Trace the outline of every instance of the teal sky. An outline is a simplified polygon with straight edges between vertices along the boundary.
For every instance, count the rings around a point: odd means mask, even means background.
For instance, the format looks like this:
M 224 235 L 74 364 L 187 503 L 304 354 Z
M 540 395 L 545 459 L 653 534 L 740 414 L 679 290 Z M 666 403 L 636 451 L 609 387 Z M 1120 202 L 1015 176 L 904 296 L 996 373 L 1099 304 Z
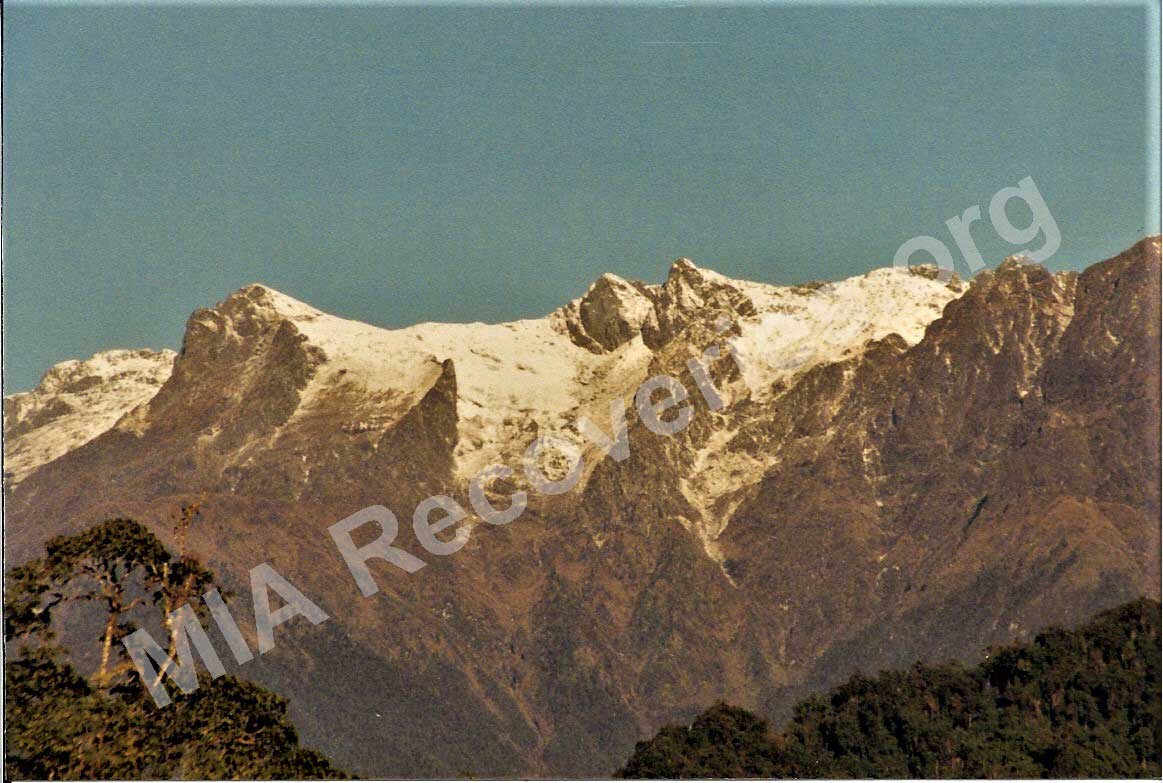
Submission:
M 734 276 L 784 283 L 846 276 L 891 263 L 896 247 L 917 234 L 930 234 L 948 243 L 965 272 L 944 222 L 1006 187 L 1032 176 L 1059 226 L 1063 244 L 1048 266 L 1080 269 L 1158 230 L 1157 129 L 1148 121 L 1157 36 L 1147 6 L 898 7 L 783 6 L 351 7 L 47 6 L 9 1 L 4 8 L 4 297 L 5 391 L 28 389 L 51 364 L 111 347 L 178 347 L 188 313 L 256 280 L 336 314 L 391 327 L 427 320 L 503 320 L 542 314 L 578 295 L 602 271 L 657 282 L 678 255 Z M 1020 249 L 1000 239 L 986 217 L 972 232 L 989 264 Z

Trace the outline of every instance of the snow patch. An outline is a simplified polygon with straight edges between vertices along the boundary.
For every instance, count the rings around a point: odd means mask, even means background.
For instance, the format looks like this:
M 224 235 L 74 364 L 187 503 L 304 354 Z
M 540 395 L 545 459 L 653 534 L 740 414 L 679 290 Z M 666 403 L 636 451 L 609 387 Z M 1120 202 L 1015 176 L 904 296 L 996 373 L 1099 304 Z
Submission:
M 812 289 L 801 287 L 782 288 L 750 283 L 742 289 L 750 295 L 759 313 L 739 320 L 740 335 L 729 341 L 742 366 L 742 374 L 756 401 L 773 398 L 772 384 L 819 364 L 840 361 L 857 355 L 868 341 L 881 339 L 894 332 L 911 345 L 920 341 L 928 324 L 940 316 L 945 304 L 959 296 L 961 291 L 903 268 L 890 267 Z

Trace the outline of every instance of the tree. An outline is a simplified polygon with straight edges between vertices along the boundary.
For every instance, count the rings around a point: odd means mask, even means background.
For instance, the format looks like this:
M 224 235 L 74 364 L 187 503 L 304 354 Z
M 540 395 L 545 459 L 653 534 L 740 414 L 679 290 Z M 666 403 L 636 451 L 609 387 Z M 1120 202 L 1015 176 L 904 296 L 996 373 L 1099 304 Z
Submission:
M 113 519 L 77 534 L 49 540 L 45 556 L 11 571 L 5 599 L 5 638 L 20 648 L 5 668 L 5 709 L 7 721 L 5 768 L 8 777 L 45 779 L 190 778 L 349 778 L 320 754 L 299 747 L 297 733 L 287 717 L 285 700 L 235 677 L 222 677 L 191 694 L 177 697 L 171 707 L 158 711 L 119 642 L 136 629 L 135 619 L 152 611 L 169 628 L 170 612 L 196 597 L 213 586 L 213 574 L 185 555 L 172 556 L 155 536 L 133 520 Z M 54 643 L 53 615 L 79 602 L 97 602 L 105 611 L 97 668 L 88 678 L 81 675 L 67 660 L 65 650 Z M 185 505 L 176 516 L 179 545 L 199 510 Z M 170 656 L 175 654 L 171 635 Z

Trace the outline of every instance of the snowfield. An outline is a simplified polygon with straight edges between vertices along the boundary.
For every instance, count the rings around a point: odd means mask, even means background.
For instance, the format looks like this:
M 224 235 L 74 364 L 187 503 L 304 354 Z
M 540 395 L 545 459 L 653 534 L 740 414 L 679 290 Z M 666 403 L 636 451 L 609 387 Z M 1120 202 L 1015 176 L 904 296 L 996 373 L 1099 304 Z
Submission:
M 289 320 L 325 357 L 302 393 L 296 417 L 305 416 L 339 395 L 350 399 L 353 392 L 368 405 L 368 428 L 386 427 L 417 402 L 441 374 L 441 363 L 451 358 L 455 369 L 458 419 L 457 472 L 468 479 L 490 463 L 511 461 L 539 434 L 556 433 L 582 441 L 575 428 L 583 415 L 606 428 L 611 399 L 629 399 L 646 376 L 654 353 L 637 332 L 654 315 L 652 297 L 665 291 L 676 310 L 697 309 L 710 289 L 733 289 L 751 302 L 750 315 L 733 315 L 739 333 L 728 341 L 740 364 L 748 394 L 756 401 L 771 400 L 773 384 L 815 366 L 853 356 L 866 342 L 895 332 L 912 345 L 964 286 L 944 284 L 914 269 L 883 268 L 836 283 L 801 286 L 780 286 L 730 279 L 681 259 L 665 285 L 632 284 L 614 275 L 601 276 L 584 296 L 544 317 L 497 324 L 423 323 L 395 331 L 336 317 L 258 283 L 240 291 L 270 318 Z M 85 361 L 63 362 L 49 371 L 37 389 L 5 398 L 6 453 L 11 481 L 100 435 L 153 396 L 169 376 L 175 355 L 172 351 L 105 351 Z M 587 349 L 571 338 L 567 321 L 599 286 L 601 302 L 593 308 L 605 322 L 590 325 L 603 335 L 635 335 L 610 349 Z M 700 454 L 700 463 L 715 465 L 715 454 Z M 707 346 L 691 346 L 692 357 Z

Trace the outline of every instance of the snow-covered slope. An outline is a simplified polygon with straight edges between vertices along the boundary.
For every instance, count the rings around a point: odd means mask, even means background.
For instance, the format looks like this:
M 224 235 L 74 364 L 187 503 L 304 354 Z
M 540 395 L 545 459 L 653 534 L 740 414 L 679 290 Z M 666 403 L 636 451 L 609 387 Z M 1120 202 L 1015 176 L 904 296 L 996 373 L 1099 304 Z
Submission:
M 11 485 L 17 483 L 32 470 L 88 442 L 109 429 L 124 415 L 153 396 L 170 375 L 175 356 L 172 350 L 153 351 L 144 350 L 113 350 L 98 353 L 86 360 L 70 360 L 57 364 L 48 371 L 34 390 L 10 395 L 4 398 L 5 470 Z
M 555 315 L 500 324 L 469 323 L 465 324 L 425 323 L 398 330 L 388 330 L 333 316 L 264 286 L 252 285 L 245 289 L 251 298 L 291 322 L 325 358 L 302 393 L 300 405 L 288 426 L 330 406 L 337 397 L 360 400 L 360 427 L 375 431 L 396 420 L 423 396 L 441 374 L 441 363 L 451 358 L 456 372 L 458 433 L 457 460 L 459 473 L 470 476 L 490 462 L 510 455 L 510 446 L 524 448 L 538 431 L 562 430 L 574 420 L 576 413 L 597 404 L 605 406 L 645 371 L 651 353 L 639 339 L 609 354 L 597 355 L 574 344 Z
M 959 281 L 946 285 L 936 280 L 929 267 L 909 268 L 888 267 L 835 283 L 785 288 L 744 283 L 740 286 L 756 304 L 758 315 L 740 320 L 741 336 L 731 342 L 740 358 L 744 375 L 755 399 L 767 399 L 772 383 L 814 365 L 849 358 L 866 343 L 896 332 L 911 346 L 923 338 L 925 327 L 940 315 L 945 304 L 965 290 Z
M 831 285 L 782 287 L 731 279 L 680 258 L 663 285 L 632 283 L 610 274 L 598 278 L 585 295 L 545 317 L 498 324 L 424 323 L 393 331 L 335 317 L 258 283 L 238 292 L 270 317 L 288 320 L 325 359 L 312 376 L 289 426 L 330 406 L 335 399 L 359 400 L 360 428 L 379 430 L 396 420 L 427 392 L 441 372 L 442 361 L 451 360 L 455 369 L 458 426 L 457 471 L 466 478 L 493 462 L 514 460 L 537 434 L 552 433 L 580 440 L 575 425 L 582 415 L 605 423 L 611 399 L 633 395 L 661 344 L 677 339 L 681 325 L 726 310 L 738 334 L 730 340 L 744 368 L 745 392 L 757 400 L 768 399 L 773 382 L 819 364 L 852 356 L 866 342 L 894 332 L 914 344 L 946 303 L 960 294 L 961 284 L 945 285 L 922 270 L 882 269 Z M 690 355 L 698 355 L 705 346 L 691 346 Z
M 242 288 L 216 309 L 196 312 L 190 326 L 226 344 L 236 343 L 258 323 L 290 322 L 311 349 L 313 367 L 293 414 L 278 431 L 292 431 L 302 422 L 339 410 L 351 415 L 351 432 L 378 432 L 390 427 L 424 396 L 441 375 L 443 362 L 452 360 L 456 384 L 456 472 L 468 478 L 489 463 L 514 461 L 536 435 L 551 433 L 582 441 L 575 427 L 582 416 L 605 423 L 611 399 L 630 398 L 663 348 L 699 355 L 706 345 L 686 345 L 688 326 L 729 318 L 732 346 L 743 368 L 741 388 L 731 390 L 760 402 L 772 398 L 772 384 L 821 363 L 850 357 L 868 341 L 894 332 L 913 344 L 945 304 L 963 291 L 959 284 L 944 285 L 922 270 L 883 269 L 834 284 L 782 287 L 731 279 L 680 258 L 663 284 L 649 285 L 603 274 L 582 297 L 544 317 L 499 324 L 424 323 L 393 331 L 333 316 L 258 283 Z M 14 480 L 109 429 L 125 414 L 150 399 L 170 374 L 173 352 L 115 351 L 52 368 L 37 390 L 6 399 L 7 460 Z M 137 432 L 148 408 L 142 408 L 123 426 Z

